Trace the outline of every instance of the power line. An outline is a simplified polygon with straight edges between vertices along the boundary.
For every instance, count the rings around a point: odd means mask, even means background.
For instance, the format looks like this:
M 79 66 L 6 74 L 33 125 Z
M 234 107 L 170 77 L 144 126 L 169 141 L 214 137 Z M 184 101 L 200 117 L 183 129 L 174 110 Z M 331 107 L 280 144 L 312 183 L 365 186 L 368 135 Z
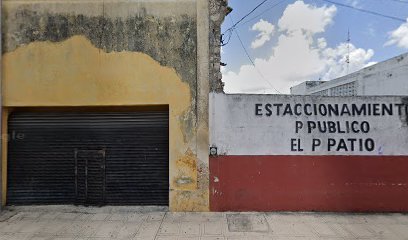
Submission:
M 379 16 L 390 19 L 406 23 L 406 20 L 401 18 L 389 15 L 387 15 L 380 13 L 369 10 L 364 9 L 360 8 L 354 7 L 350 5 L 345 4 L 336 2 L 329 0 L 320 0 L 322 1 L 330 3 L 336 5 L 352 9 L 362 12 L 374 15 Z
M 261 16 L 267 12 L 273 9 L 284 2 L 288 0 L 282 0 L 280 1 L 268 8 L 261 12 L 261 13 L 250 19 L 241 24 L 242 25 L 244 25 L 252 21 L 257 19 L 257 18 Z
M 273 86 L 264 76 L 256 66 L 254 62 L 248 52 L 239 35 L 238 30 L 235 29 L 235 33 L 246 55 L 249 60 L 255 69 L 264 81 L 267 82 L 270 87 L 275 91 L 280 94 L 283 94 Z M 231 22 L 233 22 L 232 17 L 230 17 Z
M 235 29 L 236 26 L 251 14 L 261 6 L 269 0 L 264 0 L 253 9 L 239 20 L 239 21 L 234 24 L 229 28 L 225 31 L 224 32 L 223 34 L 234 29 Z
M 231 27 L 224 32 L 221 37 L 221 46 L 224 46 L 228 44 L 231 38 L 232 34 L 232 32 L 236 29 L 237 25 L 238 24 L 232 24 L 233 26 L 235 25 L 235 27 Z M 256 16 L 242 23 L 241 25 L 244 25 L 256 19 L 272 9 L 276 7 L 286 1 L 288 0 L 282 0 L 263 11 L 259 14 Z M 224 35 L 226 35 L 228 33 L 227 37 L 224 40 Z
M 233 33 L 233 31 L 228 31 L 228 35 L 225 40 L 224 37 L 225 34 L 222 34 L 221 37 L 220 42 L 221 42 L 220 46 L 222 47 L 227 45 L 230 41 Z

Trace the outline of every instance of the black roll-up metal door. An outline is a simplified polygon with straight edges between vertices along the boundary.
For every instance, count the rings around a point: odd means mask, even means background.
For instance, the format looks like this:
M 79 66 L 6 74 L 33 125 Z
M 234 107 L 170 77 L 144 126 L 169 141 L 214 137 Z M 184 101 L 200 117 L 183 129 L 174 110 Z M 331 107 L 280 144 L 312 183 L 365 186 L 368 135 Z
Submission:
M 9 133 L 8 152 L 7 205 L 68 204 L 102 205 L 168 205 L 169 191 L 169 139 L 168 108 L 157 110 L 148 110 L 107 112 L 47 111 L 25 112 L 15 111 L 9 117 L 8 127 Z

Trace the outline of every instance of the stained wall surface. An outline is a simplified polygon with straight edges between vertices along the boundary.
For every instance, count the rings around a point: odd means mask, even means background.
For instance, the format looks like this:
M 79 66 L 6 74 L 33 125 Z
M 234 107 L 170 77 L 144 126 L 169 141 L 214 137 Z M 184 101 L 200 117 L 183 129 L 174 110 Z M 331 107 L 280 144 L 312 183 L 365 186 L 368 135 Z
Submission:
M 216 154 L 210 158 L 210 199 L 211 210 L 218 211 L 297 211 L 408 212 L 408 178 L 405 171 L 408 167 L 408 97 L 334 97 L 267 95 L 238 95 L 210 94 L 210 144 Z
M 208 122 L 207 118 L 208 98 L 208 5 L 206 1 L 183 0 L 143 1 L 49 1 L 45 0 L 19 1 L 3 1 L 2 22 L 3 31 L 2 74 L 4 118 L 2 131 L 6 131 L 7 114 L 20 107 L 78 107 L 93 107 L 146 106 L 169 105 L 170 145 L 170 209 L 174 211 L 208 211 Z M 3 140 L 3 165 L 2 178 L 3 194 L 2 198 L 5 205 L 7 157 L 7 142 Z

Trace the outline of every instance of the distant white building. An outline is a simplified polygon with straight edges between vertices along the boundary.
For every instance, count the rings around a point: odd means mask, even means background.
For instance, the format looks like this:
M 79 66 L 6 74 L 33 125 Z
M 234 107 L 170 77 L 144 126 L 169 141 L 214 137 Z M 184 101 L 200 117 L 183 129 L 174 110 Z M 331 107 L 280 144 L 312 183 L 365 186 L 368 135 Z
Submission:
M 354 96 L 387 95 L 408 95 L 408 53 L 406 53 L 401 55 L 365 68 L 354 73 L 329 81 L 307 81 L 295 86 L 291 87 L 291 94 L 296 95 L 310 95 L 333 96 Z

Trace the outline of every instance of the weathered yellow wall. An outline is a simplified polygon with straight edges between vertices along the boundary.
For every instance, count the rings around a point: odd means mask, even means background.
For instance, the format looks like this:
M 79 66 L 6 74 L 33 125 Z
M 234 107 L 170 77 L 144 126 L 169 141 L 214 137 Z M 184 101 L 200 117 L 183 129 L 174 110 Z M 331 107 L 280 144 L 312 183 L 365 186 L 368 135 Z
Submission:
M 4 0 L 2 9 L 3 37 L 3 60 L 2 64 L 3 106 L 11 111 L 15 107 L 97 107 L 155 105 L 168 105 L 170 121 L 170 180 L 170 209 L 174 211 L 209 211 L 208 131 L 209 53 L 209 0 L 166 0 L 160 1 L 132 0 L 99 0 L 87 1 L 65 0 L 61 1 L 33 0 L 20 1 Z M 3 151 L 3 165 L 7 164 L 7 154 Z M 3 185 L 6 184 L 6 168 L 4 168 Z M 4 131 L 6 133 L 7 121 L 3 119 Z M 5 200 L 6 188 L 3 188 Z
M 93 46 L 85 37 L 75 36 L 61 43 L 41 42 L 32 43 L 26 46 L 21 47 L 14 51 L 3 55 L 3 78 L 4 106 L 51 106 L 118 105 L 153 104 L 170 104 L 175 114 L 180 114 L 190 106 L 190 93 L 188 85 L 182 82 L 174 70 L 160 65 L 146 54 L 133 52 L 118 52 L 106 53 Z
M 182 123 L 182 117 L 190 110 L 191 102 L 190 87 L 180 79 L 174 69 L 162 66 L 146 54 L 134 52 L 116 52 L 106 53 L 95 47 L 84 36 L 75 36 L 67 40 L 59 43 L 45 42 L 34 42 L 3 55 L 3 103 L 5 107 L 34 106 L 122 106 L 149 105 L 169 105 L 170 143 L 170 188 L 178 193 L 186 191 L 188 196 L 197 189 L 197 160 L 188 143 L 183 135 L 186 130 Z M 208 192 L 204 193 L 198 196 L 189 198 L 189 205 L 181 204 L 176 196 L 170 199 L 170 208 L 175 211 L 188 210 L 205 211 L 209 206 L 205 204 Z

